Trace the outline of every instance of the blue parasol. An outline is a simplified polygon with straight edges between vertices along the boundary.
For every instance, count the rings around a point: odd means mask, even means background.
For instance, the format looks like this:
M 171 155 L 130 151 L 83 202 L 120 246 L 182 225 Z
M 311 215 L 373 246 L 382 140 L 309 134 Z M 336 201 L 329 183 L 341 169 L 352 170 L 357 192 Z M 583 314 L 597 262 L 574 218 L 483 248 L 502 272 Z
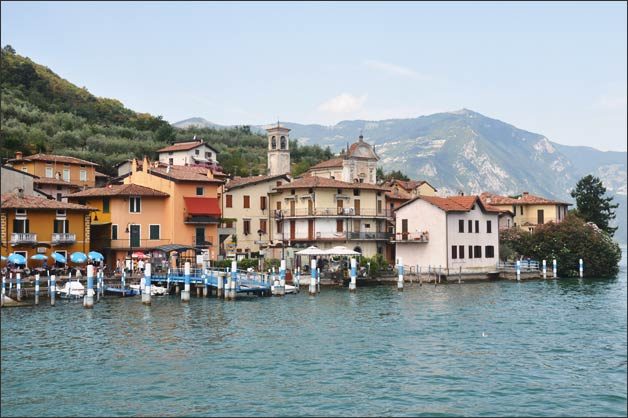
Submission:
M 67 261 L 65 257 L 59 253 L 55 252 L 51 254 L 51 256 L 56 262 L 64 264 L 68 262 Z
M 92 259 L 94 261 L 99 261 L 104 260 L 104 256 L 100 253 L 96 251 L 91 251 L 88 253 L 88 257 Z
M 26 264 L 26 260 L 24 256 L 23 256 L 19 254 L 13 253 L 8 256 L 8 261 L 11 263 L 20 265 L 24 265 Z
M 39 261 L 47 260 L 48 257 L 46 255 L 42 254 L 36 254 L 30 257 L 31 260 L 41 260 Z
M 75 252 L 70 255 L 70 259 L 73 263 L 80 264 L 85 263 L 87 260 L 87 256 L 82 252 Z

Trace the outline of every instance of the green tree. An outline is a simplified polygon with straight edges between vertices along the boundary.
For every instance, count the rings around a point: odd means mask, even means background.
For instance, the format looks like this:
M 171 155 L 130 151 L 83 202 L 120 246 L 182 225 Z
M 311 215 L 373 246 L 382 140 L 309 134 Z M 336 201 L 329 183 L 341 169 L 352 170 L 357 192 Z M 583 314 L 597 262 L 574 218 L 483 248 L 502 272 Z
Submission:
M 612 204 L 613 198 L 605 196 L 606 190 L 600 179 L 591 175 L 587 175 L 578 181 L 575 189 L 571 191 L 571 196 L 576 199 L 577 208 L 576 213 L 587 222 L 592 222 L 607 233 L 612 236 L 618 227 L 610 227 L 608 223 L 616 217 L 614 210 L 620 205 Z

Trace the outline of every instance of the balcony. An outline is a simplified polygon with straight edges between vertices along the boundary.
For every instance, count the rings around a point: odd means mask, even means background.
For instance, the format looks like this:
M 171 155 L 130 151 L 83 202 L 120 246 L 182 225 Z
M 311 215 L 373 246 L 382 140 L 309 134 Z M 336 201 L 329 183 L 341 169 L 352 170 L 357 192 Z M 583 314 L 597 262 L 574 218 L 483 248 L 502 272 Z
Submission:
M 410 233 L 404 232 L 395 234 L 395 240 L 392 242 L 399 243 L 429 243 L 429 233 L 430 232 L 426 231 L 418 233 Z
M 392 238 L 393 234 L 386 232 L 348 232 L 348 239 L 353 240 L 388 240 Z
M 232 235 L 236 234 L 236 228 L 234 227 L 219 227 L 218 230 L 218 235 Z
M 76 234 L 70 233 L 53 233 L 51 238 L 51 242 L 53 245 L 74 244 L 76 241 Z
M 218 224 L 220 223 L 220 219 L 219 217 L 209 216 L 187 216 L 184 221 L 185 224 Z
M 11 243 L 13 246 L 27 244 L 35 244 L 37 241 L 37 234 L 33 233 L 12 233 L 11 236 Z
M 329 208 L 300 208 L 280 210 L 275 210 L 275 218 L 278 218 L 278 213 L 281 213 L 282 218 L 301 217 L 369 217 L 373 218 L 377 217 L 388 218 L 392 218 L 392 211 L 385 209 L 378 210 L 371 208 L 352 208 L 333 207 Z

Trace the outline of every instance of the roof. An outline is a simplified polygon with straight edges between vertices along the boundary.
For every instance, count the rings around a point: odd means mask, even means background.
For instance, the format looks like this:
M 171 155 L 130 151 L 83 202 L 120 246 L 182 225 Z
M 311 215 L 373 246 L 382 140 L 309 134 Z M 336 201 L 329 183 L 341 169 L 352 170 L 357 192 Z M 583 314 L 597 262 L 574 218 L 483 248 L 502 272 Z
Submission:
M 490 206 L 484 205 L 478 195 L 471 195 L 469 196 L 450 196 L 446 197 L 428 196 L 419 196 L 399 206 L 396 210 L 406 206 L 419 199 L 423 200 L 437 207 L 446 212 L 466 212 L 470 211 L 475 203 L 479 204 L 483 211 L 488 212 L 499 213 L 500 209 Z
M 17 194 L 11 193 L 1 195 L 1 205 L 2 209 L 29 209 L 34 210 L 61 209 L 87 211 L 97 210 L 96 208 L 70 203 L 33 196 L 27 196 L 25 195 L 21 197 Z
M 95 172 L 95 177 L 100 177 L 109 178 L 112 177 L 108 175 L 98 171 Z
M 70 188 L 78 188 L 82 187 L 78 185 L 70 182 L 68 182 L 62 179 L 43 177 L 39 177 L 33 180 L 35 184 L 46 185 L 59 185 L 64 186 Z
M 195 166 L 180 166 L 174 165 L 169 167 L 151 167 L 148 171 L 152 174 L 175 181 L 189 181 L 209 183 L 215 183 L 222 184 L 224 181 L 217 179 L 207 177 L 207 172 L 212 170 L 205 167 Z
M 284 184 L 275 188 L 277 190 L 281 190 L 299 188 L 334 188 L 357 189 L 369 189 L 381 191 L 388 191 L 388 189 L 375 184 L 365 183 L 352 183 L 331 179 L 315 176 L 307 176 L 295 180 L 289 183 Z
M 338 167 L 342 167 L 344 158 L 342 157 L 336 157 L 334 158 L 320 162 L 317 164 L 311 167 L 308 171 L 315 169 L 332 168 Z
M 384 195 L 390 199 L 396 199 L 409 200 L 413 197 L 409 192 L 402 188 L 392 188 Z
M 16 169 L 13 167 L 9 165 L 2 165 L 2 169 L 5 169 L 19 173 L 23 175 L 29 176 L 34 178 L 38 178 L 38 176 L 25 172 L 21 170 Z
M 236 177 L 228 182 L 225 186 L 225 190 L 230 190 L 235 188 L 242 187 L 259 183 L 267 181 L 270 181 L 281 178 L 290 181 L 289 175 L 285 174 L 280 174 L 278 175 L 267 175 L 243 177 Z
M 515 198 L 484 192 L 479 196 L 482 201 L 491 205 L 527 205 L 552 204 L 567 205 L 569 206 L 573 204 L 560 201 L 548 199 L 525 192 L 519 197 Z
M 155 251 L 162 251 L 168 253 L 172 252 L 173 251 L 181 252 L 182 251 L 193 250 L 196 248 L 194 247 L 178 244 L 164 244 L 166 245 L 162 245 L 150 248 L 150 250 Z
M 169 146 L 156 150 L 160 153 L 164 152 L 168 152 L 185 151 L 194 149 L 200 146 L 206 145 L 207 147 L 211 148 L 214 152 L 219 153 L 215 149 L 208 144 L 201 140 L 194 140 L 190 141 L 175 143 Z
M 32 161 L 39 161 L 60 163 L 75 164 L 85 165 L 98 166 L 98 164 L 85 160 L 73 157 L 60 155 L 38 153 L 30 156 L 23 157 L 20 159 L 10 159 L 9 162 Z
M 220 216 L 221 214 L 220 206 L 218 198 L 200 197 L 184 197 L 185 204 L 189 215 L 199 215 Z
M 69 198 L 86 197 L 111 196 L 134 196 L 157 197 L 168 197 L 169 194 L 154 189 L 139 185 L 133 184 L 124 184 L 120 185 L 111 185 L 104 187 L 87 189 L 79 192 L 68 195 Z

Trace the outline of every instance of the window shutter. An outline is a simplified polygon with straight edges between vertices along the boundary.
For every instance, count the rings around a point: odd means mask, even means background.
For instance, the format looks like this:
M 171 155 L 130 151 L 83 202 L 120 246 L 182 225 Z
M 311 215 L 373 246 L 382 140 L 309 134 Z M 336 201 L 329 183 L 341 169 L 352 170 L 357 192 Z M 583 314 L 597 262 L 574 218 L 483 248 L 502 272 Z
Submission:
M 25 221 L 25 231 L 23 232 L 28 233 L 30 232 L 29 225 L 29 221 L 27 218 Z
M 53 223 L 53 233 L 59 233 L 59 222 L 58 220 L 54 220 Z
M 22 231 L 20 231 L 21 226 L 21 222 L 20 222 L 16 219 L 14 219 L 13 222 L 13 231 L 14 233 L 18 233 Z
M 65 233 L 69 233 L 69 220 L 65 220 L 63 221 L 65 225 L 64 224 L 65 228 Z

